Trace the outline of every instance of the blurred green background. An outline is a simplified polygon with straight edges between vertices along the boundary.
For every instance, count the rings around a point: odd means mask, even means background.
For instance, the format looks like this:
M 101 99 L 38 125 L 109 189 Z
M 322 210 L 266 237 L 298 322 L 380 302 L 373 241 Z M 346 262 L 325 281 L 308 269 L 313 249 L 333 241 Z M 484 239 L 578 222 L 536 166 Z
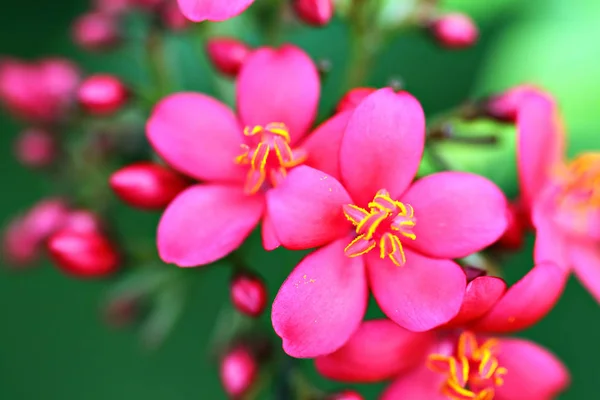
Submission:
M 17 273 L 0 268 L 0 398 L 9 400 L 142 399 L 224 399 L 214 362 L 207 355 L 212 326 L 227 299 L 228 269 L 219 266 L 189 272 L 191 285 L 190 298 L 183 317 L 163 346 L 151 353 L 140 346 L 134 330 L 115 332 L 103 323 L 99 311 L 108 282 L 81 282 L 65 277 L 46 263 L 39 268 Z M 600 4 L 597 0 L 495 1 L 464 0 L 443 2 L 445 9 L 468 11 L 481 26 L 481 41 L 475 48 L 458 52 L 441 51 L 420 33 L 408 33 L 397 38 L 381 56 L 370 77 L 370 84 L 383 86 L 392 78 L 400 78 L 421 101 L 429 115 L 456 105 L 469 96 L 502 89 L 521 82 L 540 83 L 557 95 L 565 113 L 570 139 L 570 154 L 589 148 L 600 148 L 600 52 L 597 47 L 600 36 Z M 87 71 L 118 71 L 127 78 L 135 79 L 139 68 L 124 51 L 108 58 L 81 53 L 70 43 L 69 30 L 71 21 L 88 7 L 87 0 L 64 0 L 60 2 L 31 1 L 6 4 L 0 16 L 0 54 L 29 58 L 52 55 L 74 56 Z M 573 385 L 561 399 L 582 399 L 598 393 L 600 346 L 600 308 L 572 278 L 560 303 L 543 322 L 522 334 L 552 349 L 572 371 Z M 4 190 L 0 199 L 0 221 L 6 223 L 10 217 L 48 193 L 51 186 L 44 176 L 20 167 L 12 156 L 12 141 L 21 127 L 3 114 L 0 118 L 0 168 Z M 329 58 L 334 70 L 325 85 L 322 114 L 331 110 L 339 94 L 340 79 L 348 52 L 345 27 L 336 21 L 324 30 L 296 29 L 288 38 L 304 47 L 315 59 Z M 186 73 L 186 81 L 180 80 L 180 87 L 209 91 L 208 70 L 197 67 L 199 44 L 174 39 L 169 59 L 175 74 Z M 270 254 L 261 253 L 255 240 L 245 246 L 252 266 L 267 276 L 273 294 L 297 258 L 280 251 Z M 152 239 L 158 216 L 129 210 L 124 206 L 119 208 L 114 221 L 125 237 Z M 508 280 L 515 281 L 530 267 L 531 257 L 525 254 L 511 258 L 505 263 Z M 490 174 L 509 192 L 514 192 L 514 168 L 509 167 L 499 175 Z M 305 362 L 305 369 L 321 388 L 342 388 L 315 377 L 310 362 Z M 368 398 L 374 398 L 383 385 L 359 387 Z M 262 322 L 268 326 L 268 312 Z

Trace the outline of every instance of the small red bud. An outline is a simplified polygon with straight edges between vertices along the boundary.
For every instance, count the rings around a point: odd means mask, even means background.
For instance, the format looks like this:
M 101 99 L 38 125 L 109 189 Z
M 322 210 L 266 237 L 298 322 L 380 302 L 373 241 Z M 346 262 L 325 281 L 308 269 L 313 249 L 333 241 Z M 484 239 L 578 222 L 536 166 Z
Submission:
M 234 398 L 242 397 L 250 388 L 254 382 L 258 371 L 258 367 L 254 358 L 246 348 L 242 347 L 238 347 L 225 355 L 221 362 L 220 369 L 220 375 L 223 387 L 228 395 Z
M 54 136 L 46 130 L 33 128 L 25 131 L 21 132 L 17 139 L 15 146 L 15 151 L 17 158 L 23 165 L 34 168 L 42 168 L 52 164 L 56 155 L 56 145 Z
M 456 49 L 469 47 L 475 44 L 478 38 L 478 28 L 469 16 L 459 13 L 452 13 L 440 17 L 433 22 L 431 26 L 431 32 L 441 45 L 448 48 Z
M 208 40 L 206 47 L 206 51 L 209 59 L 217 71 L 227 76 L 234 77 L 237 75 L 243 64 L 251 52 L 251 48 L 244 43 L 236 39 L 223 37 Z
M 335 111 L 338 113 L 349 110 L 353 110 L 359 105 L 362 100 L 371 94 L 376 91 L 376 88 L 362 87 L 352 89 L 345 94 L 343 98 L 339 101 Z
M 49 238 L 47 246 L 51 257 L 59 269 L 68 274 L 82 278 L 90 278 L 99 277 L 111 274 L 117 270 L 119 263 L 119 257 L 112 243 L 101 232 L 81 232 L 74 230 L 63 228 Z
M 260 316 L 266 307 L 267 299 L 267 290 L 263 281 L 257 277 L 246 275 L 238 275 L 233 280 L 231 284 L 230 291 L 231 300 L 235 307 L 240 313 L 255 317 Z
M 114 173 L 110 178 L 110 186 L 120 199 L 133 207 L 143 209 L 163 209 L 182 191 L 188 186 L 187 180 L 183 177 L 172 170 L 164 166 L 147 162 L 143 162 L 127 166 Z
M 331 20 L 334 10 L 333 0 L 294 0 L 294 9 L 299 19 L 307 24 L 315 26 L 322 26 L 327 24 Z
M 364 400 L 364 397 L 357 392 L 349 390 L 345 390 L 347 391 L 340 392 L 329 397 L 328 400 Z
M 91 51 L 106 50 L 112 48 L 120 42 L 121 36 L 118 22 L 115 16 L 111 14 L 98 12 L 93 12 L 84 15 L 78 18 L 73 25 L 72 30 L 72 36 L 75 43 L 83 49 Z
M 78 100 L 80 104 L 88 113 L 96 115 L 104 115 L 111 114 L 121 109 L 128 99 L 128 93 L 127 89 L 121 81 L 115 76 L 104 74 L 99 74 L 88 77 L 80 86 L 78 92 Z

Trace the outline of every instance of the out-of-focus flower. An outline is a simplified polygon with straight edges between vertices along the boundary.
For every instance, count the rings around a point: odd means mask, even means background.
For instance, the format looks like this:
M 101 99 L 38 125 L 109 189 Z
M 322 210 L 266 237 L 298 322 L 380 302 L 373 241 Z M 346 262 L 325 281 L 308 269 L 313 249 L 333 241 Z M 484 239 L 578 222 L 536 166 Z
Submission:
M 174 31 L 180 31 L 184 30 L 190 26 L 190 22 L 182 13 L 176 1 L 171 0 L 163 3 L 159 11 L 163 25 L 170 29 Z
M 225 256 L 237 248 L 262 219 L 263 246 L 270 250 L 279 246 L 265 203 L 265 193 L 285 180 L 289 170 L 303 163 L 330 172 L 337 168 L 337 149 L 348 115 L 340 114 L 325 122 L 305 139 L 316 115 L 320 92 L 320 83 L 315 65 L 305 53 L 294 46 L 286 45 L 277 50 L 266 48 L 255 50 L 244 64 L 237 80 L 237 117 L 227 106 L 204 94 L 178 93 L 163 99 L 155 108 L 147 125 L 147 136 L 156 151 L 174 168 L 205 183 L 192 186 L 180 194 L 167 208 L 158 226 L 158 249 L 162 260 L 185 267 L 209 264 Z
M 15 144 L 15 153 L 18 160 L 25 166 L 36 168 L 42 168 L 52 164 L 56 157 L 57 150 L 55 136 L 46 130 L 38 128 L 30 128 L 20 133 Z
M 390 88 L 378 90 L 364 99 L 352 113 L 342 138 L 338 153 L 328 153 L 340 170 L 314 169 L 303 165 L 292 170 L 286 180 L 267 194 L 268 211 L 278 238 L 283 246 L 292 249 L 306 249 L 324 246 L 301 261 L 282 286 L 274 302 L 272 317 L 275 330 L 282 338 L 285 351 L 295 357 L 311 357 L 329 353 L 342 346 L 358 327 L 366 309 L 369 286 L 384 313 L 395 322 L 413 331 L 425 331 L 447 322 L 457 314 L 463 300 L 466 282 L 464 272 L 452 259 L 464 257 L 478 251 L 495 242 L 507 227 L 507 204 L 504 195 L 493 183 L 480 176 L 458 172 L 444 172 L 431 175 L 412 183 L 420 163 L 425 141 L 425 118 L 419 102 L 407 92 L 395 93 Z
M 365 87 L 361 88 L 356 88 L 352 89 L 346 93 L 338 103 L 336 107 L 336 112 L 340 113 L 340 112 L 352 110 L 356 108 L 364 99 L 377 90 L 376 88 Z
M 255 0 L 229 0 L 225 1 L 221 0 L 177 0 L 180 8 L 185 17 L 194 22 L 209 21 L 223 21 L 239 15 L 251 5 Z
M 227 353 L 221 361 L 220 370 L 220 375 L 222 384 L 227 394 L 233 398 L 238 398 L 244 395 L 252 386 L 256 379 L 258 371 L 257 363 L 255 359 L 248 349 L 240 345 Z
M 267 290 L 263 281 L 257 277 L 245 274 L 241 274 L 234 277 L 230 287 L 230 294 L 231 300 L 237 310 L 242 313 L 253 317 L 257 317 L 261 315 L 265 308 L 267 303 Z
M 116 16 L 108 13 L 96 12 L 92 12 L 79 17 L 74 23 L 72 29 L 72 36 L 75 43 L 83 49 L 91 51 L 111 49 L 121 41 L 121 33 L 118 20 Z
M 0 64 L 0 101 L 15 115 L 24 119 L 42 122 L 53 122 L 62 118 L 73 101 L 76 88 L 80 78 L 79 71 L 76 66 L 67 60 L 55 58 L 48 58 L 35 63 L 26 63 L 16 60 L 3 60 Z
M 345 346 L 335 353 L 316 359 L 316 366 L 320 373 L 329 378 L 348 382 L 372 382 L 396 378 L 382 395 L 382 400 L 413 399 L 442 400 L 454 399 L 509 400 L 542 400 L 553 398 L 565 389 L 570 383 L 570 376 L 564 365 L 549 351 L 527 340 L 508 338 L 498 338 L 477 334 L 469 330 L 414 333 L 406 330 L 387 320 L 365 321 L 357 332 Z
M 315 26 L 325 26 L 331 19 L 334 12 L 334 5 L 332 0 L 294 0 L 294 9 L 298 18 L 307 24 Z
M 129 95 L 127 88 L 120 79 L 115 76 L 106 74 L 98 74 L 86 78 L 81 84 L 77 93 L 78 102 L 86 112 L 96 115 L 106 115 L 114 113 L 118 111 L 124 106 L 128 99 Z
M 103 232 L 88 225 L 79 224 L 75 226 L 69 225 L 65 226 L 49 237 L 47 245 L 49 254 L 57 268 L 70 275 L 81 278 L 94 278 L 108 275 L 116 271 L 119 266 L 119 255 L 114 245 Z
M 217 71 L 225 75 L 233 77 L 237 76 L 243 64 L 251 53 L 250 47 L 237 39 L 225 37 L 218 37 L 207 40 L 206 51 L 209 59 Z
M 6 261 L 17 266 L 26 266 L 38 260 L 45 241 L 50 235 L 62 226 L 68 214 L 68 210 L 66 204 L 61 199 L 47 199 L 39 202 L 26 213 L 12 221 L 4 233 L 3 240 L 3 251 Z
M 188 181 L 179 174 L 167 167 L 161 165 L 148 162 L 141 162 L 124 167 L 115 173 L 110 177 L 109 183 L 114 192 L 125 202 L 134 207 L 144 209 L 163 209 L 181 192 L 188 186 Z
M 456 13 L 444 15 L 432 22 L 430 29 L 433 35 L 442 46 L 449 48 L 456 49 L 470 47 L 477 41 L 479 33 L 477 27 L 471 18 L 464 14 Z

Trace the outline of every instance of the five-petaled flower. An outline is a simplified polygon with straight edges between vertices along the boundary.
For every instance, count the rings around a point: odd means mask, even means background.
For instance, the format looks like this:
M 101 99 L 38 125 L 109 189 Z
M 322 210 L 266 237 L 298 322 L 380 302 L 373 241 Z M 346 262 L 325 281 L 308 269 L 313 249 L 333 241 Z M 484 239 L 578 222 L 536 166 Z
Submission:
M 369 285 L 384 314 L 401 326 L 416 331 L 425 331 L 447 322 L 457 314 L 462 303 L 466 284 L 465 274 L 452 259 L 464 257 L 480 250 L 496 241 L 507 226 L 507 206 L 505 197 L 493 183 L 478 175 L 456 172 L 444 172 L 431 175 L 412 183 L 420 163 L 425 141 L 424 114 L 418 101 L 406 92 L 396 94 L 390 89 L 381 89 L 368 96 L 352 111 L 337 153 L 329 154 L 333 167 L 325 172 L 305 166 L 295 168 L 283 183 L 268 193 L 268 210 L 276 233 L 283 246 L 294 250 L 324 246 L 301 261 L 284 283 L 273 304 L 272 317 L 275 330 L 283 339 L 285 352 L 295 357 L 312 357 L 332 352 L 344 344 L 358 327 L 365 313 Z
M 208 264 L 225 256 L 237 248 L 262 219 L 263 246 L 269 250 L 279 247 L 265 204 L 265 193 L 284 180 L 290 169 L 302 163 L 327 171 L 333 167 L 329 155 L 336 153 L 349 113 L 338 114 L 324 123 L 305 138 L 315 118 L 320 94 L 320 84 L 317 69 L 308 56 L 298 48 L 287 45 L 277 50 L 266 48 L 255 50 L 245 63 L 237 79 L 237 117 L 227 106 L 208 96 L 196 93 L 178 93 L 163 99 L 156 107 L 147 125 L 147 135 L 154 148 L 172 167 L 203 182 L 189 188 L 178 195 L 165 211 L 158 227 L 158 249 L 162 260 L 184 267 Z

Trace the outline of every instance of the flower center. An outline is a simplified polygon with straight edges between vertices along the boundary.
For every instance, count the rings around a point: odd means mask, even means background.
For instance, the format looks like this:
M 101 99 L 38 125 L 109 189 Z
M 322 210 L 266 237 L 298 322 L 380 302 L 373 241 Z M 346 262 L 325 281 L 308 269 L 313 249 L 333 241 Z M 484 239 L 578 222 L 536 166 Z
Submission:
M 244 132 L 245 136 L 258 139 L 253 145 L 243 144 L 241 145 L 243 153 L 235 158 L 235 163 L 242 165 L 249 165 L 249 170 L 247 176 L 244 190 L 248 194 L 253 194 L 258 192 L 263 186 L 268 178 L 273 187 L 277 186 L 286 177 L 288 169 L 301 164 L 306 160 L 307 156 L 306 152 L 302 149 L 292 149 L 290 146 L 290 137 L 288 128 L 282 123 L 271 123 L 264 126 L 245 127 Z
M 493 400 L 495 395 L 495 389 L 504 383 L 503 377 L 508 373 L 507 369 L 500 366 L 497 356 L 500 350 L 497 340 L 489 339 L 479 346 L 475 335 L 470 332 L 463 332 L 459 338 L 455 356 L 451 356 L 440 354 L 430 354 L 428 361 L 428 368 L 435 372 L 445 374 L 447 378 L 441 388 L 441 392 L 451 400 Z
M 583 153 L 568 164 L 560 167 L 555 172 L 556 182 L 560 185 L 560 191 L 557 200 L 561 205 L 570 206 L 582 210 L 596 209 L 600 207 L 600 153 Z
M 378 191 L 373 200 L 368 204 L 369 210 L 364 209 L 355 205 L 344 205 L 343 210 L 346 217 L 356 228 L 357 237 L 345 248 L 345 254 L 349 257 L 354 257 L 365 254 L 379 246 L 381 259 L 388 257 L 397 266 L 402 266 L 406 261 L 401 238 L 415 240 L 416 236 L 412 231 L 416 223 L 413 207 L 391 199 L 387 190 L 383 189 Z

